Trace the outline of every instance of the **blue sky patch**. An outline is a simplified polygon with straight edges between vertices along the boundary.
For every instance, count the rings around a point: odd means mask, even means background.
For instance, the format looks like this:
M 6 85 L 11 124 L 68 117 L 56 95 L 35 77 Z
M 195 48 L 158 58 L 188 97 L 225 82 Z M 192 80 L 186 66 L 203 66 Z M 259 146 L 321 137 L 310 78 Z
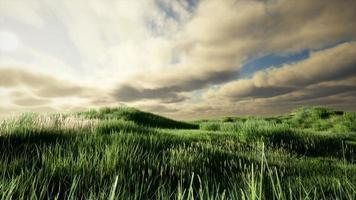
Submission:
M 252 76 L 256 71 L 262 70 L 273 66 L 274 67 L 279 67 L 285 64 L 296 62 L 303 60 L 309 57 L 310 52 L 311 51 L 307 49 L 300 52 L 291 54 L 283 55 L 275 54 L 271 54 L 261 57 L 247 61 L 243 66 L 240 72 L 240 76 L 244 78 Z

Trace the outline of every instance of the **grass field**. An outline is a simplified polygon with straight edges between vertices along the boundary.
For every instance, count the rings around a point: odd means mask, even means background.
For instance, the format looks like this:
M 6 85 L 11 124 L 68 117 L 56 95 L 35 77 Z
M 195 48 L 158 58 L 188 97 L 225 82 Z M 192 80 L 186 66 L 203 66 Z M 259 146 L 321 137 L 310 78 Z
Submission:
M 106 108 L 85 112 L 60 114 L 55 113 L 49 114 L 26 113 L 0 122 L 0 199 L 128 199 L 347 199 L 356 200 L 356 113 L 336 111 L 319 107 L 299 108 L 288 115 L 268 118 L 248 117 L 229 117 L 211 120 L 202 120 L 191 122 L 180 122 L 130 108 Z

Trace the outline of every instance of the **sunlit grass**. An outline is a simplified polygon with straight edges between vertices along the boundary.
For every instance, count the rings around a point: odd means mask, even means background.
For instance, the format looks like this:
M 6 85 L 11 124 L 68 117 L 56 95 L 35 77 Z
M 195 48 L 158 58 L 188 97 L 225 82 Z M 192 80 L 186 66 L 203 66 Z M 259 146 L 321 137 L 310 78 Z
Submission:
M 293 115 L 273 118 L 228 118 L 193 123 L 179 122 L 129 108 L 106 109 L 68 114 L 26 114 L 0 122 L 0 199 L 180 199 L 356 199 L 356 167 L 355 162 L 356 136 L 354 131 L 355 115 L 351 113 L 342 113 L 320 108 L 305 108 L 297 110 Z M 315 125 L 311 120 L 321 125 Z

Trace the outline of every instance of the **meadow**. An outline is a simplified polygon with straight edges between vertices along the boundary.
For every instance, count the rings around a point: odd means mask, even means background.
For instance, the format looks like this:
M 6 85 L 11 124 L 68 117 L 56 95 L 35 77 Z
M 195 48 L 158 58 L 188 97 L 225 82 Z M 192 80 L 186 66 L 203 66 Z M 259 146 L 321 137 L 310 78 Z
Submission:
M 356 113 L 339 111 L 321 107 L 304 107 L 282 116 L 264 118 L 260 117 L 232 117 L 186 122 L 173 120 L 132 108 L 122 107 L 118 108 L 105 108 L 83 112 L 67 113 L 26 113 L 0 121 L 0 200 L 17 199 L 146 199 L 249 199 L 253 200 L 266 199 L 356 199 Z

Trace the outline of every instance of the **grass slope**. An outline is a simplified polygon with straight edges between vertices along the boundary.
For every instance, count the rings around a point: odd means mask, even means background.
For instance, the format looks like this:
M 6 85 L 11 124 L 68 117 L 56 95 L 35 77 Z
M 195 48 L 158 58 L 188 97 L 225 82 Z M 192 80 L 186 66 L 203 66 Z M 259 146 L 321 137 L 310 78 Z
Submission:
M 29 113 L 0 122 L 0 199 L 356 199 L 356 163 L 355 159 L 356 141 L 355 125 L 356 121 L 356 113 L 335 111 L 319 107 L 299 108 L 289 115 L 270 118 L 242 117 L 230 117 L 221 119 L 197 121 L 193 123 L 179 122 L 131 108 L 107 108 L 85 112 L 66 114 L 41 114 Z
M 82 116 L 89 119 L 112 120 L 117 120 L 121 119 L 127 121 L 131 121 L 137 124 L 150 127 L 162 128 L 185 129 L 196 129 L 199 127 L 195 124 L 192 124 L 184 122 L 174 120 L 157 115 L 150 113 L 141 111 L 134 108 L 128 107 L 119 107 L 117 108 L 104 108 L 97 110 L 92 110 L 85 112 L 79 112 L 77 116 Z

